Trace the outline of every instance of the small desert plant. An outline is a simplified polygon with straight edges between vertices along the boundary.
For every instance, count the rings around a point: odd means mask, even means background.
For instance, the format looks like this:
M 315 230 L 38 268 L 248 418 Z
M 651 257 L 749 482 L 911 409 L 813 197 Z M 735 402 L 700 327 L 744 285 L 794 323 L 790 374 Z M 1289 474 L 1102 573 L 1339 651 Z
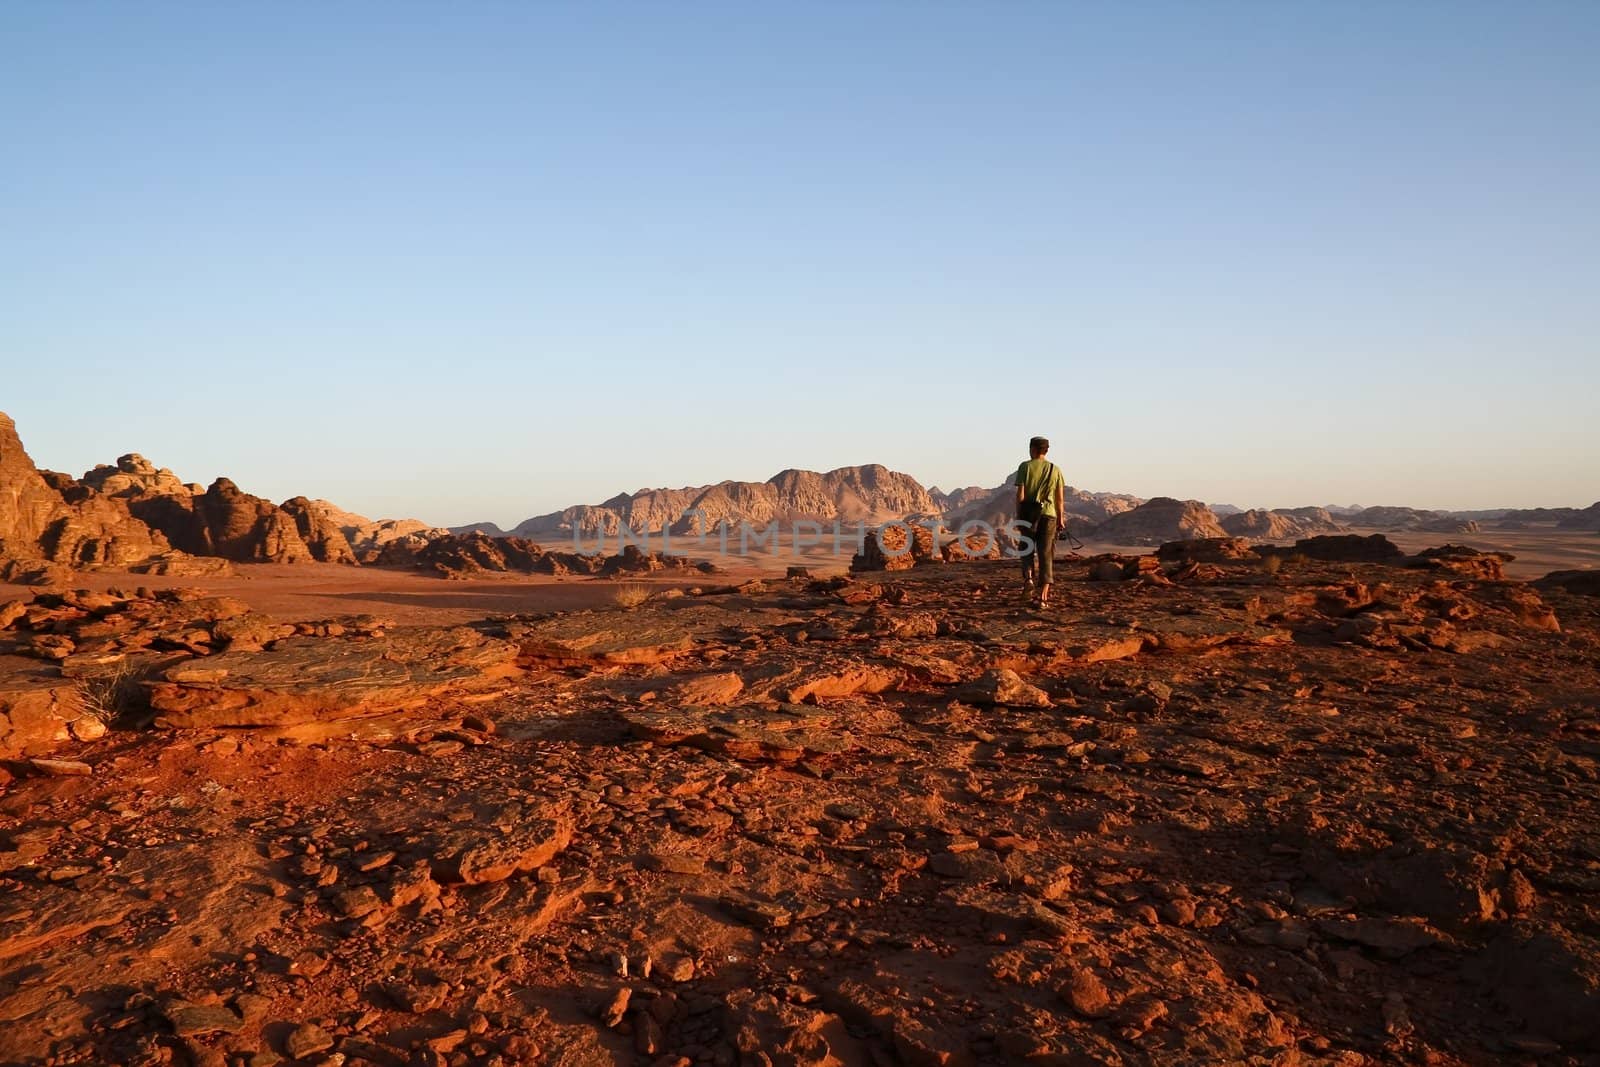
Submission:
M 631 609 L 639 606 L 650 598 L 650 592 L 646 586 L 638 583 L 630 583 L 621 586 L 615 591 L 612 598 L 614 603 L 618 606 L 625 609 Z
M 1284 558 L 1280 555 L 1272 554 L 1265 557 L 1262 564 L 1262 569 L 1269 575 L 1277 575 L 1282 568 L 1284 563 Z
M 144 692 L 137 675 L 126 662 L 121 662 L 100 673 L 79 678 L 77 687 L 87 715 L 108 727 L 138 709 L 143 703 Z

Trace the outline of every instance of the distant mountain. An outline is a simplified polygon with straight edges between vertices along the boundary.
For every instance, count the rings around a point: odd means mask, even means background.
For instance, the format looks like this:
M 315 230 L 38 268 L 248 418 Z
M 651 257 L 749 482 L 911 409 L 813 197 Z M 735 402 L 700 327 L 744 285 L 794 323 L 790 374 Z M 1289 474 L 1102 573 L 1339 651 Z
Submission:
M 1003 486 L 998 489 L 979 486 L 970 486 L 946 493 L 937 487 L 931 487 L 928 491 L 938 510 L 945 513 L 957 511 L 988 500 L 1007 486 Z
M 1400 506 L 1372 506 L 1343 517 L 1351 526 L 1390 531 L 1434 532 L 1443 533 L 1476 533 L 1479 528 L 1477 521 L 1444 512 Z
M 1346 527 L 1334 521 L 1325 509 L 1317 508 L 1266 510 L 1254 509 L 1220 517 L 1220 525 L 1229 535 L 1257 540 L 1288 540 L 1341 531 Z
M 876 524 L 909 516 L 940 514 L 941 509 L 926 489 L 911 476 L 874 464 L 839 468 L 825 473 L 788 469 L 763 482 L 726 481 L 706 486 L 677 489 L 646 489 L 630 494 L 621 494 L 596 505 L 579 505 L 525 520 L 510 531 L 515 536 L 532 537 L 575 534 L 586 537 L 615 534 L 624 526 L 636 533 L 654 533 L 666 529 L 678 534 L 747 522 L 760 528 L 773 521 L 861 522 Z
M 1585 508 L 1559 508 L 1505 509 L 1497 517 L 1500 521 L 1532 525 L 1545 525 L 1553 523 L 1558 529 L 1577 530 L 1600 530 L 1600 501 Z
M 1016 487 L 1008 481 L 1000 486 L 986 490 L 965 489 L 949 496 L 954 505 L 943 511 L 946 524 L 954 530 L 967 521 L 981 521 L 997 527 L 1002 526 L 1014 517 L 1016 509 Z M 1065 487 L 1065 517 L 1068 527 L 1076 532 L 1092 529 L 1112 517 L 1130 511 L 1144 502 L 1141 498 L 1124 494 L 1086 491 L 1070 486 Z
M 503 530 L 496 523 L 484 521 L 461 526 L 449 527 L 448 530 L 451 534 L 464 535 L 480 533 L 492 537 L 502 537 L 509 536 L 508 532 Z
M 1182 501 L 1169 497 L 1157 497 L 1100 524 L 1092 533 L 1096 540 L 1125 544 L 1152 545 L 1167 541 L 1228 536 L 1216 515 L 1200 501 Z
M 765 482 L 727 481 L 700 487 L 643 490 L 620 494 L 597 504 L 577 505 L 527 519 L 507 533 L 491 522 L 453 528 L 455 532 L 531 538 L 615 536 L 623 526 L 637 534 L 668 531 L 679 535 L 744 522 L 760 529 L 772 521 L 863 522 L 874 525 L 891 520 L 939 516 L 951 530 L 970 520 L 1001 527 L 1015 516 L 1015 488 L 1008 479 L 993 487 L 974 485 L 946 491 L 936 486 L 926 489 L 910 476 L 874 464 L 819 472 L 788 470 Z M 1150 501 L 1128 494 L 1065 487 L 1067 527 L 1080 536 L 1135 543 L 1197 537 L 1233 535 L 1265 540 L 1286 540 L 1346 529 L 1324 506 L 1266 510 L 1221 505 L 1221 513 L 1199 502 L 1160 498 Z M 698 510 L 703 519 L 684 519 L 685 512 Z

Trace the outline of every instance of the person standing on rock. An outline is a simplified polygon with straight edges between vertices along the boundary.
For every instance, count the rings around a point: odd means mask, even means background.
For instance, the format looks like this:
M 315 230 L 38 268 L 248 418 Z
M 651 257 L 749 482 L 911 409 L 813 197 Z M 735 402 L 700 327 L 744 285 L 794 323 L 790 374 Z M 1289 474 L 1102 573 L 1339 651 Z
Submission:
M 1064 480 L 1059 468 L 1045 457 L 1049 447 L 1048 439 L 1037 435 L 1029 441 L 1030 459 L 1020 465 L 1015 476 L 1017 517 L 1032 540 L 1032 545 L 1022 557 L 1025 598 L 1032 594 L 1035 606 L 1048 605 L 1053 573 L 1054 543 L 1065 503 Z

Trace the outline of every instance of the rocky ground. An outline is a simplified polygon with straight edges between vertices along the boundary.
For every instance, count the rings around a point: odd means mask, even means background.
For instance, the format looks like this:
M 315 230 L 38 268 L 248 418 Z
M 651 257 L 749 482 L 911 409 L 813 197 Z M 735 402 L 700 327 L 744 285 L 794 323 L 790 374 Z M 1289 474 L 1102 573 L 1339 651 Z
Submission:
M 1155 558 L 1061 563 L 1057 601 L 1042 612 L 1021 607 L 1006 562 L 930 565 L 890 574 L 663 592 L 637 606 L 404 628 L 378 616 L 280 623 L 230 599 L 171 590 L 44 595 L 0 608 L 0 782 L 0 1062 L 28 1064 L 1125 1064 L 1600 1063 L 1600 601 L 1575 589 L 1496 580 L 1497 560 L 1461 554 L 1384 562 L 1224 559 L 1178 549 Z

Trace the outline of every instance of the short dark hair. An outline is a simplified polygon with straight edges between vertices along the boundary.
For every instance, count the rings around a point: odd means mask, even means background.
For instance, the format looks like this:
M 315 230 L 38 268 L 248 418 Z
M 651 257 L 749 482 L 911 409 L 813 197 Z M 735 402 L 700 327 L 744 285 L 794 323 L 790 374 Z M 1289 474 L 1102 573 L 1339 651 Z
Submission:
M 1029 446 L 1030 451 L 1037 451 L 1041 453 L 1047 452 L 1050 446 L 1049 440 L 1041 436 L 1035 436 L 1030 439 Z

